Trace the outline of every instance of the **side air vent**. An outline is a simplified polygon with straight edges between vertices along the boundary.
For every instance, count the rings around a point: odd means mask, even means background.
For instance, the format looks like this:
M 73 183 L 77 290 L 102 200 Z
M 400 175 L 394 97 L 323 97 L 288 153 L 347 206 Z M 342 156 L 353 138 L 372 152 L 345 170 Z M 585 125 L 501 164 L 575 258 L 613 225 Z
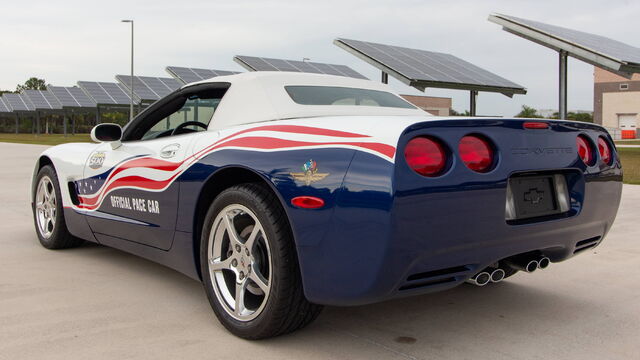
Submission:
M 578 253 L 585 250 L 592 248 L 598 245 L 599 241 L 602 238 L 599 236 L 591 238 L 585 240 L 579 241 L 576 245 L 574 252 L 574 254 Z
M 68 188 L 72 203 L 75 205 L 78 205 L 79 203 L 76 186 L 75 186 L 74 182 L 70 181 L 66 184 L 68 184 Z
M 469 265 L 464 266 L 459 266 L 448 268 L 413 274 L 407 277 L 407 282 L 399 288 L 400 291 L 426 287 L 457 282 L 463 280 L 472 274 L 475 266 Z

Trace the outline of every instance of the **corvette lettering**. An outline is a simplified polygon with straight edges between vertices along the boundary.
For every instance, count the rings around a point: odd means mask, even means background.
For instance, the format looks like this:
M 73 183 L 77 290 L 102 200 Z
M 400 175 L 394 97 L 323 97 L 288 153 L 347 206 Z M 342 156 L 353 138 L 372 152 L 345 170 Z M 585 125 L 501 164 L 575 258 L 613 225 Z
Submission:
M 159 205 L 159 201 L 146 199 L 111 195 L 110 198 L 111 206 L 115 208 L 126 209 L 135 211 L 152 213 L 156 214 L 160 213 Z
M 543 148 L 537 147 L 533 147 L 531 148 L 512 148 L 510 152 L 514 155 L 526 155 L 530 154 L 535 155 L 542 155 L 549 154 L 547 155 L 558 154 L 572 154 L 573 152 L 572 148 L 570 147 Z

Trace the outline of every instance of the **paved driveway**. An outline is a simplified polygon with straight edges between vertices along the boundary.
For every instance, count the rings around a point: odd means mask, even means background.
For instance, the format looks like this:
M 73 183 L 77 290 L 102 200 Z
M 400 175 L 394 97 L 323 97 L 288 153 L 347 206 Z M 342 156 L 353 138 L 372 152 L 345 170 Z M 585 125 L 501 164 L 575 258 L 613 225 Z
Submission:
M 0 143 L 0 260 L 0 359 L 306 359 L 640 359 L 640 186 L 625 186 L 623 203 L 616 223 L 605 243 L 596 249 L 569 261 L 532 274 L 519 274 L 502 283 L 481 288 L 465 285 L 446 292 L 351 308 L 328 307 L 315 323 L 301 332 L 267 341 L 251 342 L 239 339 L 226 332 L 213 315 L 200 284 L 164 267 L 110 248 L 89 244 L 77 249 L 50 252 L 39 245 L 34 233 L 29 206 L 29 183 L 35 157 L 47 147 Z

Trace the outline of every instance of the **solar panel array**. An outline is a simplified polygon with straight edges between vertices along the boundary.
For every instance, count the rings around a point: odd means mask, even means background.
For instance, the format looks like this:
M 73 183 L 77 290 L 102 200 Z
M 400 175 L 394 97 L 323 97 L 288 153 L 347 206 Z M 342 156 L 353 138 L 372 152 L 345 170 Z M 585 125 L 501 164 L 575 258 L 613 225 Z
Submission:
M 521 25 L 552 37 L 558 39 L 564 40 L 570 43 L 573 43 L 583 48 L 592 50 L 606 56 L 612 57 L 618 60 L 636 64 L 640 64 L 640 48 L 635 47 L 603 36 L 561 27 L 531 20 L 499 14 L 493 14 L 490 19 L 497 17 L 507 20 L 513 23 Z
M 251 71 L 278 71 L 299 72 L 323 74 L 335 75 L 361 79 L 367 79 L 366 77 L 347 66 L 341 65 L 302 61 L 267 58 L 244 56 L 235 56 L 234 60 L 247 69 Z
M 20 94 L 12 93 L 4 93 L 3 97 L 5 104 L 13 111 L 35 111 L 35 107 L 31 104 L 32 103 Z
M 0 113 L 6 113 L 11 112 L 11 109 L 5 104 L 3 99 L 0 96 Z
M 169 66 L 165 68 L 168 73 L 179 81 L 185 84 L 208 79 L 213 77 L 230 75 L 237 74 L 238 72 L 219 70 L 208 69 L 194 68 L 178 67 L 174 66 Z
M 182 84 L 173 78 L 148 77 L 144 76 L 134 76 L 133 81 L 134 91 L 134 95 L 141 99 L 143 101 L 156 101 L 182 86 Z M 130 93 L 131 80 L 131 76 L 123 75 L 117 75 L 116 78 Z
M 524 87 L 481 68 L 450 54 L 428 51 L 396 46 L 339 38 L 334 41 L 335 44 L 367 62 L 386 72 L 411 86 L 465 88 L 490 91 L 525 93 Z
M 56 98 L 63 108 L 95 108 L 97 103 L 88 96 L 78 87 L 70 87 L 48 86 L 47 90 Z
M 30 102 L 36 110 L 55 110 L 62 109 L 61 105 L 54 96 L 50 92 L 41 90 L 24 90 L 22 94 L 24 99 L 25 98 Z
M 78 81 L 78 86 L 98 105 L 130 105 L 130 97 L 127 91 L 119 83 L 101 82 Z M 138 99 L 134 99 L 134 102 L 139 102 Z

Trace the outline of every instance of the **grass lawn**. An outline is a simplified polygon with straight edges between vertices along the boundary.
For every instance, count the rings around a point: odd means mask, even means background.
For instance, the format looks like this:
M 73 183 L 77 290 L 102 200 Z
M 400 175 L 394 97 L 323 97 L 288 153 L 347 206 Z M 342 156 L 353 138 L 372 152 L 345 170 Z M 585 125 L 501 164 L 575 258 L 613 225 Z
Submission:
M 622 163 L 624 175 L 623 179 L 624 183 L 635 184 L 640 184 L 640 148 L 618 148 L 618 152 Z
M 619 140 L 614 142 L 616 143 L 614 144 L 619 145 L 640 145 L 640 140 Z
M 14 134 L 0 133 L 0 142 L 22 143 L 27 144 L 32 144 L 55 145 L 72 142 L 91 142 L 89 134 L 83 134 L 69 135 L 65 137 L 61 134 L 42 134 L 37 136 L 33 134 Z

